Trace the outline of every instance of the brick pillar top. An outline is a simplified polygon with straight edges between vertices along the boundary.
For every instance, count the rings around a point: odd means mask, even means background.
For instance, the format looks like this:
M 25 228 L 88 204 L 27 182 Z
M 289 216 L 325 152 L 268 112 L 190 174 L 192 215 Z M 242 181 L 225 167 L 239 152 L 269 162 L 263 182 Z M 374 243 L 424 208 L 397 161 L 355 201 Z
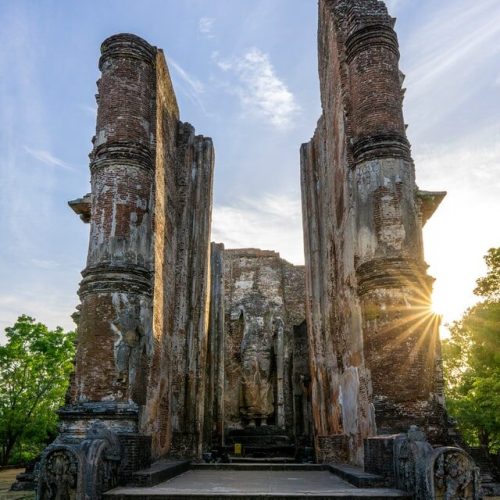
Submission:
M 113 35 L 104 40 L 101 46 L 101 56 L 99 62 L 99 68 L 102 72 L 104 63 L 108 58 L 117 57 L 136 59 L 142 60 L 149 63 L 153 63 L 157 52 L 157 48 L 151 45 L 143 39 L 135 35 L 127 33 L 122 33 Z

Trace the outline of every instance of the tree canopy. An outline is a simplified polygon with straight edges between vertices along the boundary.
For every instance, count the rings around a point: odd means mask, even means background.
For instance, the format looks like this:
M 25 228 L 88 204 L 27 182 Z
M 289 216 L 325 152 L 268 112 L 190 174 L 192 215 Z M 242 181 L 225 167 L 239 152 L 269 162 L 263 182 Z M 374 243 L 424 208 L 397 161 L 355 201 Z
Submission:
M 484 258 L 488 267 L 487 275 L 478 279 L 476 282 L 476 288 L 474 289 L 474 293 L 479 296 L 484 297 L 489 300 L 498 301 L 500 300 L 500 247 L 488 249 L 488 252 Z
M 484 297 L 483 301 L 468 309 L 460 320 L 453 323 L 450 327 L 451 337 L 443 342 L 443 355 L 447 392 L 447 402 L 450 413 L 457 419 L 459 429 L 468 444 L 485 446 L 491 453 L 500 450 L 500 248 L 491 248 L 485 257 L 488 268 L 487 275 L 478 279 L 474 294 Z
M 13 460 L 30 459 L 43 448 L 48 437 L 55 432 L 57 423 L 56 410 L 62 405 L 68 384 L 69 376 L 73 369 L 74 347 L 74 332 L 65 333 L 60 327 L 50 331 L 44 324 L 36 323 L 33 318 L 24 315 L 19 317 L 14 325 L 5 329 L 8 343 L 0 347 L 0 464 L 6 464 Z

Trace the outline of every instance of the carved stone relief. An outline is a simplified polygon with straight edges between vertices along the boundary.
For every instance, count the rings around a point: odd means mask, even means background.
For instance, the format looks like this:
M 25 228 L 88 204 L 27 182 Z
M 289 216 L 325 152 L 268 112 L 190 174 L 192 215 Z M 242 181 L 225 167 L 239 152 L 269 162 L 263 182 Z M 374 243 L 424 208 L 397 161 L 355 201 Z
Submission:
M 432 463 L 430 468 L 432 472 L 431 483 L 431 491 L 435 500 L 472 500 L 478 497 L 478 472 L 472 459 L 463 451 L 457 448 L 446 447 L 437 449 L 434 453 Z
M 44 474 L 42 474 L 39 490 L 39 496 L 40 500 L 76 500 L 78 492 L 78 481 L 80 461 L 76 453 L 69 449 L 64 447 L 58 447 L 47 455 L 43 464 L 43 468 Z
M 241 346 L 243 401 L 242 412 L 249 422 L 250 426 L 256 426 L 256 420 L 260 420 L 261 425 L 267 425 L 267 418 L 274 413 L 274 401 L 272 377 L 274 346 L 273 317 L 271 312 L 267 312 L 261 324 L 260 318 L 245 318 L 245 325 L 243 338 Z

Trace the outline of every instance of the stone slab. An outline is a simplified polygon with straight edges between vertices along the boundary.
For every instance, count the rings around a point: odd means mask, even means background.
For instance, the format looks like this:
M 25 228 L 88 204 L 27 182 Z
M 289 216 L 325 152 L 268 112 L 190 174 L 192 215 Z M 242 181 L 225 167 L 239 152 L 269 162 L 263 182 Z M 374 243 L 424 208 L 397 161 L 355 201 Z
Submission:
M 190 466 L 190 461 L 171 461 L 161 460 L 152 464 L 149 468 L 138 471 L 132 474 L 128 483 L 129 486 L 133 486 L 146 487 L 153 486 L 166 481 L 188 470 Z
M 0 500 L 35 500 L 35 492 L 25 491 L 10 491 L 10 487 L 16 480 L 17 474 L 24 472 L 24 469 L 16 468 L 11 468 L 7 469 L 0 470 Z
M 247 471 L 295 471 L 330 471 L 328 464 L 287 463 L 258 463 L 254 461 L 253 462 L 243 463 L 192 463 L 190 468 L 193 470 L 224 470 Z
M 378 475 L 369 473 L 364 471 L 360 467 L 344 464 L 330 464 L 329 469 L 332 473 L 336 474 L 353 485 L 359 488 L 370 488 L 385 487 L 386 485 L 385 477 Z
M 411 498 L 406 493 L 397 490 L 377 488 L 367 489 L 357 488 L 331 473 L 326 471 L 302 471 L 298 470 L 274 471 L 267 470 L 255 471 L 223 470 L 190 470 L 170 480 L 153 487 L 145 488 L 116 488 L 104 494 L 104 499 L 110 500 L 149 499 L 192 499 L 237 498 L 242 499 L 301 498 L 305 496 L 324 499 L 333 498 L 355 499 L 372 498 Z

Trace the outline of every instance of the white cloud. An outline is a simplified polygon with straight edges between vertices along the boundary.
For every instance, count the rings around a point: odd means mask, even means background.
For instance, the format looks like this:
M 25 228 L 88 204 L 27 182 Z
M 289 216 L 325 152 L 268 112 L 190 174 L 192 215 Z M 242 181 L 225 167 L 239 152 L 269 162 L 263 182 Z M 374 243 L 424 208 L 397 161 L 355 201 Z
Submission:
M 388 9 L 389 15 L 393 15 L 398 11 L 401 6 L 406 0 L 386 0 L 385 2 Z
M 174 69 L 176 75 L 180 77 L 180 81 L 176 79 L 175 86 L 176 90 L 180 90 L 190 101 L 197 105 L 206 113 L 205 107 L 200 97 L 205 91 L 205 87 L 203 83 L 187 71 L 172 58 L 168 56 L 168 67 Z
M 255 47 L 249 50 L 239 58 L 228 60 L 221 60 L 215 52 L 213 58 L 218 67 L 225 72 L 232 71 L 237 78 L 238 83 L 230 87 L 230 91 L 238 95 L 243 110 L 246 115 L 252 115 L 267 120 L 275 127 L 279 129 L 285 129 L 291 126 L 299 108 L 294 95 L 277 75 L 268 55 Z
M 446 322 L 458 319 L 466 308 L 479 300 L 472 292 L 475 285 L 475 280 L 485 272 L 483 258 L 488 248 L 500 245 L 500 235 L 496 218 L 496 214 L 500 213 L 500 200 L 497 195 L 500 190 L 500 143 L 494 143 L 484 134 L 480 142 L 472 141 L 462 144 L 449 144 L 438 147 L 431 147 L 416 156 L 417 173 L 420 186 L 425 189 L 447 190 L 448 194 L 424 229 L 424 239 L 426 259 L 430 265 L 430 274 L 436 278 L 433 299 L 437 312 L 442 313 Z
M 79 108 L 86 113 L 91 116 L 95 118 L 97 115 L 97 106 L 95 105 L 91 106 L 86 104 L 81 104 L 83 105 L 79 105 Z
M 71 293 L 59 290 L 55 287 L 41 287 L 39 286 L 34 289 L 26 286 L 23 290 L 16 289 L 13 293 L 0 293 L 0 309 L 2 313 L 0 317 L 0 345 L 6 343 L 6 337 L 4 331 L 6 327 L 13 325 L 18 317 L 22 314 L 26 314 L 45 324 L 50 328 L 54 328 L 60 326 L 67 330 L 73 330 L 75 326 L 70 315 L 74 312 L 78 302 L 78 298 L 75 292 Z
M 176 72 L 189 87 L 191 91 L 197 94 L 203 93 L 205 89 L 203 83 L 191 75 L 183 68 L 173 59 L 169 56 L 168 61 L 170 67 L 173 67 Z
M 485 83 L 485 73 L 496 64 L 500 50 L 498 39 L 500 32 L 500 5 L 497 0 L 484 0 L 480 2 L 471 2 L 467 0 L 453 2 L 446 2 L 429 12 L 429 18 L 422 21 L 418 30 L 414 30 L 402 47 L 403 61 L 403 70 L 407 75 L 405 85 L 408 90 L 406 94 L 405 107 L 409 112 L 410 133 L 417 137 L 424 135 L 454 112 L 460 109 L 463 117 L 464 113 L 461 106 L 472 98 L 479 98 Z
M 214 18 L 206 17 L 201 17 L 198 25 L 200 33 L 201 33 L 207 38 L 214 38 L 214 36 L 213 32 L 215 19 Z
M 34 149 L 24 146 L 25 151 L 31 156 L 45 164 L 50 166 L 54 166 L 62 168 L 66 170 L 74 171 L 75 169 L 67 163 L 60 159 L 54 156 L 53 154 L 46 150 Z
M 59 263 L 53 260 L 41 259 L 31 258 L 31 263 L 35 266 L 42 269 L 49 270 L 54 269 L 57 267 L 59 267 Z
M 244 198 L 232 205 L 216 205 L 214 208 L 212 228 L 212 240 L 224 243 L 227 248 L 235 248 L 256 247 L 262 249 L 279 251 L 282 257 L 296 264 L 303 264 L 304 260 L 300 194 L 296 196 L 266 194 L 258 198 Z

